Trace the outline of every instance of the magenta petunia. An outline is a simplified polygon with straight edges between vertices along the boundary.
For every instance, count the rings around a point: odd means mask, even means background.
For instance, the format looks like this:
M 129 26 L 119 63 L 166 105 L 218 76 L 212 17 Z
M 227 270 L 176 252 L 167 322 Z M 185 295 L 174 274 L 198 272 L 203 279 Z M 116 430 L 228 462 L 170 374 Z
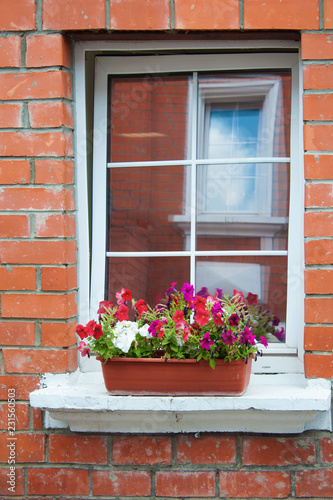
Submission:
M 184 283 L 181 289 L 181 293 L 185 294 L 184 295 L 184 299 L 189 302 L 192 298 L 194 293 L 194 287 L 188 283 Z
M 237 340 L 237 337 L 236 337 L 231 329 L 230 328 L 227 332 L 223 332 L 222 334 L 222 338 L 225 344 L 229 345 L 233 345 Z
M 210 350 L 210 346 L 214 344 L 214 343 L 210 338 L 209 332 L 208 332 L 204 334 L 203 339 L 200 340 L 202 350 L 203 349 Z
M 240 319 L 236 313 L 233 313 L 229 318 L 229 324 L 232 326 L 237 326 L 239 324 L 240 320 Z

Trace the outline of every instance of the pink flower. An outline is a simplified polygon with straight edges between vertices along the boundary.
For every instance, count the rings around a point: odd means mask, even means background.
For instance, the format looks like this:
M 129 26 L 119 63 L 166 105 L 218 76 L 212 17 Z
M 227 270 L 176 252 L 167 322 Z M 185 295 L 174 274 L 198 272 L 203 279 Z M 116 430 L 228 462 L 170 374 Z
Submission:
M 200 340 L 202 350 L 203 349 L 210 350 L 210 346 L 214 344 L 215 343 L 211 340 L 210 339 L 209 332 L 206 332 L 204 335 L 202 340 Z
M 115 305 L 111 302 L 106 300 L 99 302 L 99 308 L 97 312 L 97 314 L 101 315 L 107 313 L 107 309 L 112 309 L 114 306 Z
M 90 356 L 90 349 L 85 342 L 81 341 L 79 345 L 78 349 L 81 353 L 81 356 L 84 357 L 85 357 L 87 354 L 89 358 Z
M 264 345 L 264 347 L 268 347 L 268 343 L 266 338 L 264 336 L 260 336 L 260 343 Z

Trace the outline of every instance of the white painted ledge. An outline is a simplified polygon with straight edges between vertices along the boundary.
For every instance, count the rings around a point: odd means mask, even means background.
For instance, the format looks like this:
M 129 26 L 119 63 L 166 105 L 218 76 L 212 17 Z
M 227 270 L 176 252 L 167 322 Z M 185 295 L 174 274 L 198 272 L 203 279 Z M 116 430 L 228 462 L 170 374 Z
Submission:
M 271 433 L 299 433 L 311 429 L 332 431 L 331 410 L 331 382 L 324 379 L 306 379 L 301 374 L 281 375 L 252 375 L 250 384 L 246 393 L 240 397 L 210 397 L 110 396 L 105 389 L 101 373 L 76 373 L 69 375 L 46 375 L 44 388 L 34 391 L 30 396 L 31 406 L 47 410 L 45 425 L 52 428 L 69 427 L 72 431 L 85 432 L 167 433 L 172 432 L 248 432 Z

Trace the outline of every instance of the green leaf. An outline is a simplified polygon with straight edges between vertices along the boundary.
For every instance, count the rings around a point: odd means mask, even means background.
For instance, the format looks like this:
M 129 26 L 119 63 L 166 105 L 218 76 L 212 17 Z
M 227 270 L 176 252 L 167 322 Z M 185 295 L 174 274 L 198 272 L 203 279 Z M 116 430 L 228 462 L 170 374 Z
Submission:
M 216 365 L 215 359 L 211 358 L 209 361 L 210 367 L 213 369 L 215 369 L 215 365 Z

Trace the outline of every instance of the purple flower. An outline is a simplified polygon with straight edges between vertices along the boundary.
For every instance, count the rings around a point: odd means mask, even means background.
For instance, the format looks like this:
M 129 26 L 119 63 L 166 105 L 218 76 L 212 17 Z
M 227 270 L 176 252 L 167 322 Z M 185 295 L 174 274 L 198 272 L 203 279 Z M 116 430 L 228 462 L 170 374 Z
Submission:
M 178 291 L 174 288 L 177 283 L 178 282 L 172 282 L 170 287 L 166 290 L 165 295 L 168 295 L 170 293 Z
M 235 337 L 232 330 L 230 328 L 227 332 L 223 332 L 221 336 L 225 344 L 229 345 L 233 345 L 237 340 L 237 337 Z
M 236 313 L 235 313 L 231 314 L 231 315 L 229 319 L 229 322 L 231 326 L 237 326 L 239 323 L 240 319 Z
M 245 326 L 244 331 L 241 335 L 241 343 L 246 344 L 250 344 L 255 345 L 255 336 L 253 335 L 248 327 L 246 327 Z
M 202 350 L 203 349 L 210 350 L 210 346 L 214 344 L 215 343 L 211 340 L 210 339 L 209 332 L 208 332 L 204 334 L 203 339 L 200 340 Z
M 159 327 L 161 327 L 162 323 L 158 320 L 154 320 L 151 324 L 148 329 L 148 331 L 153 337 L 157 337 Z
M 282 342 L 283 341 L 285 340 L 285 331 L 283 327 L 282 326 L 281 330 L 275 332 L 274 334 L 277 339 Z
M 219 313 L 223 314 L 223 311 L 219 302 L 215 301 L 217 302 L 214 302 L 212 308 L 211 307 L 211 312 L 214 317 Z
M 181 293 L 185 294 L 184 295 L 184 299 L 189 302 L 192 298 L 194 293 L 194 287 L 188 283 L 184 283 L 181 289 Z
M 201 297 L 206 298 L 208 297 L 209 293 L 208 289 L 206 287 L 202 287 L 196 295 Z
M 272 322 L 273 326 L 278 326 L 280 322 L 280 319 L 276 316 L 275 317 L 274 315 L 273 320 Z
M 264 347 L 268 347 L 268 343 L 266 338 L 264 336 L 260 336 L 260 341 L 262 345 L 263 343 Z
M 216 292 L 215 296 L 220 299 L 222 299 L 223 294 L 223 290 L 218 288 L 216 288 Z

